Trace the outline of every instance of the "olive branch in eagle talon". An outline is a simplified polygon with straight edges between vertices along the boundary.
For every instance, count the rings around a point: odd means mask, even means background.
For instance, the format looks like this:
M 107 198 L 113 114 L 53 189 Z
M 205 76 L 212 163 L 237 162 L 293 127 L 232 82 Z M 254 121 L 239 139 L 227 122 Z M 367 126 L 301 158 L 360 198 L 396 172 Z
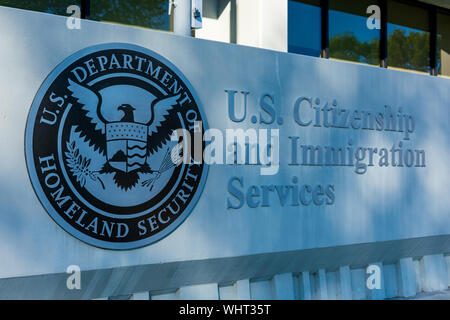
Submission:
M 79 150 L 76 146 L 75 141 L 70 142 L 72 143 L 66 142 L 67 151 L 65 152 L 67 165 L 70 169 L 70 171 L 82 188 L 85 186 L 87 177 L 93 181 L 98 181 L 101 185 L 104 190 L 105 188 L 104 184 L 98 176 L 98 171 L 93 171 L 90 169 L 91 159 L 84 157 L 80 154 Z
M 168 152 L 171 150 L 167 148 L 165 155 L 158 170 L 154 173 L 157 175 L 153 177 L 142 182 L 141 185 L 144 187 L 150 187 L 149 190 L 150 192 L 153 188 L 154 182 L 160 178 L 161 174 L 165 172 L 174 167 L 178 166 L 182 161 L 180 154 L 180 148 L 178 145 L 173 148 L 172 152 Z

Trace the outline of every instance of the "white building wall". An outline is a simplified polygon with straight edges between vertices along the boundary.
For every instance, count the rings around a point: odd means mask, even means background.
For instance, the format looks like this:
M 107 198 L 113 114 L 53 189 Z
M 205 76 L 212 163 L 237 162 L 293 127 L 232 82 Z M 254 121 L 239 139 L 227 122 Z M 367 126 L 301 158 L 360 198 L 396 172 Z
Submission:
M 202 29 L 197 29 L 195 35 L 197 38 L 236 43 L 238 44 L 280 51 L 287 52 L 287 0 L 204 0 L 204 10 L 203 25 Z
M 434 255 L 430 255 L 424 256 L 421 260 L 421 276 L 423 277 L 423 281 L 424 285 L 423 290 L 426 292 L 440 291 L 444 290 L 448 288 L 447 277 L 447 272 L 444 257 L 442 254 L 436 254 Z
M 273 295 L 274 299 L 281 300 L 295 300 L 295 295 L 294 284 L 295 286 L 294 278 L 292 273 L 284 273 L 286 274 L 275 275 L 272 279 L 272 287 Z
M 198 285 L 183 287 L 179 289 L 179 300 L 219 300 L 219 289 L 217 283 L 212 284 L 208 284 Z
M 338 297 L 343 300 L 351 300 L 352 298 L 351 278 L 350 267 L 348 266 L 342 266 L 339 268 L 339 272 L 338 276 L 339 280 L 338 285 L 338 293 L 339 291 Z
M 351 273 L 352 295 L 352 299 L 355 300 L 363 300 L 368 298 L 366 294 L 366 270 L 363 268 L 358 268 L 356 269 L 351 269 Z
M 409 258 L 404 258 L 400 259 L 397 265 L 398 269 L 398 273 L 399 295 L 403 297 L 411 297 L 416 295 L 417 290 L 416 285 L 414 264 L 413 260 L 410 256 Z
M 290 265 L 291 270 L 285 270 L 283 265 L 276 267 L 284 270 L 279 274 L 273 274 L 264 280 L 244 279 L 234 279 L 231 286 L 229 282 L 223 287 L 221 283 L 201 284 L 176 288 L 163 292 L 150 292 L 149 299 L 217 299 L 221 298 L 252 299 L 294 298 L 309 299 L 331 299 L 335 298 L 346 299 L 358 299 L 373 298 L 372 294 L 366 289 L 366 267 L 360 264 L 356 266 L 346 265 L 329 267 L 317 266 L 310 270 L 298 265 Z M 415 260 L 410 257 L 404 257 L 378 262 L 382 267 L 382 273 L 385 298 L 410 297 L 423 291 L 428 292 L 447 290 L 450 284 L 450 257 L 443 255 L 449 252 L 432 253 Z M 93 282 L 113 284 L 105 287 L 100 296 L 139 298 L 147 298 L 146 288 L 139 288 L 137 293 L 130 292 L 133 284 L 142 279 L 137 277 L 130 281 L 130 273 L 135 277 L 138 273 L 117 268 L 106 277 L 97 279 Z M 282 43 L 272 42 L 267 34 L 274 34 L 270 28 L 258 28 L 258 41 L 253 43 L 259 46 L 265 44 L 273 49 L 282 48 Z M 258 25 L 261 26 L 261 8 L 270 7 L 269 0 L 258 3 Z M 248 41 L 249 46 L 253 41 L 249 34 L 237 32 L 239 41 Z M 228 16 L 232 17 L 230 1 L 221 12 L 224 21 L 228 10 Z M 13 287 L 13 280 L 3 283 L 4 288 Z M 228 25 L 228 37 L 231 38 L 232 26 Z M 268 19 L 268 27 L 278 19 Z M 98 293 L 90 294 L 85 297 L 99 297 Z M 125 283 L 121 288 L 116 288 L 117 283 Z M 226 38 L 226 27 L 222 28 L 225 40 Z M 326 263 L 335 264 L 334 260 L 330 259 Z M 86 251 L 86 257 L 94 251 Z M 235 7 L 239 8 L 239 3 L 243 5 L 240 0 Z M 287 21 L 281 17 L 278 21 Z M 284 27 L 280 26 L 281 34 Z M 278 11 L 274 9 L 275 17 Z M 293 276 L 290 272 L 298 273 Z M 403 250 L 408 246 L 401 246 Z M 320 254 L 313 257 L 320 258 Z M 436 247 L 436 242 L 431 251 Z M 397 254 L 404 251 L 396 251 Z M 310 259 L 311 263 L 316 262 Z
M 179 296 L 178 289 L 177 291 L 164 293 L 157 293 L 151 294 L 150 292 L 150 299 L 153 300 L 179 300 Z

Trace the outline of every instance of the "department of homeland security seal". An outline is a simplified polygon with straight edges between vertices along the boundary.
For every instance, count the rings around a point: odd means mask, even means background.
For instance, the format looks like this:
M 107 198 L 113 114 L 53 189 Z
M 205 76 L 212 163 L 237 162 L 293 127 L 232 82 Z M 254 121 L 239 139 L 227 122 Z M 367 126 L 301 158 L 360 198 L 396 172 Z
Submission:
M 106 249 L 132 249 L 153 243 L 165 237 L 182 223 L 191 212 L 201 193 L 206 179 L 207 165 L 200 163 L 180 160 L 187 158 L 183 148 L 176 148 L 187 141 L 189 134 L 193 135 L 200 130 L 202 135 L 207 128 L 207 123 L 198 98 L 192 87 L 179 70 L 163 57 L 145 48 L 128 44 L 113 43 L 89 47 L 72 55 L 55 68 L 46 79 L 36 95 L 29 114 L 26 131 L 26 160 L 31 181 L 39 199 L 51 217 L 68 233 L 89 244 Z M 171 138 L 176 129 L 185 133 L 173 142 Z

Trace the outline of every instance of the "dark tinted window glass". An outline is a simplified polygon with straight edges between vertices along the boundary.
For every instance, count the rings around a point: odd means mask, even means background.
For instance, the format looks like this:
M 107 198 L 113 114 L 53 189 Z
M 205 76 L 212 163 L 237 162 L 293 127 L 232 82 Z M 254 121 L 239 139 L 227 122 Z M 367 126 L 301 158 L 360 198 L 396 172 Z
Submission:
M 71 15 L 66 12 L 68 7 L 72 5 L 76 5 L 80 6 L 80 0 L 0 0 L 0 5 L 5 6 L 28 10 L 43 12 L 53 14 L 70 16 Z
M 438 14 L 438 66 L 439 74 L 447 76 L 450 76 L 450 15 L 444 14 Z
M 429 16 L 427 10 L 419 7 L 412 6 L 390 1 L 388 4 L 388 63 L 390 67 L 400 68 L 426 72 L 430 72 L 430 61 L 429 57 L 430 49 Z
M 288 7 L 288 52 L 303 54 L 317 57 L 320 56 L 321 48 L 321 11 L 319 1 L 297 1 L 289 0 Z
M 344 1 L 340 0 L 330 0 L 329 23 L 329 53 L 332 58 L 371 64 L 374 65 L 379 65 L 379 56 L 380 30 L 376 28 L 369 28 L 367 24 L 368 19 L 367 8 L 372 5 L 377 3 L 377 1 L 371 0 L 348 0 Z
M 91 3 L 90 19 L 100 21 L 119 23 L 169 31 L 170 29 L 170 17 L 168 14 L 168 5 L 169 1 L 165 0 L 93 0 Z

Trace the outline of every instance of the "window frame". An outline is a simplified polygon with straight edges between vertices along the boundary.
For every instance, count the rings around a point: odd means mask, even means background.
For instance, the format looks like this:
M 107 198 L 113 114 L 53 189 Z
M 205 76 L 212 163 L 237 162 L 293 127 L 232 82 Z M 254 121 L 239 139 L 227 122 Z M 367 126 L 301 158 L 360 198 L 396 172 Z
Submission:
M 430 75 L 434 76 L 438 76 L 438 60 L 437 43 L 438 33 L 437 22 L 438 13 L 445 14 L 450 16 L 450 9 L 448 9 L 425 3 L 414 0 L 377 0 L 381 10 L 380 25 L 381 23 L 380 34 L 379 66 L 383 68 L 389 68 L 388 53 L 388 48 L 387 44 L 388 40 L 387 28 L 388 24 L 388 1 L 402 3 L 414 7 L 418 7 L 427 10 L 430 36 L 430 48 L 429 52 L 430 70 Z M 330 59 L 329 52 L 329 0 L 320 0 L 321 14 L 321 53 L 322 51 L 321 58 Z

